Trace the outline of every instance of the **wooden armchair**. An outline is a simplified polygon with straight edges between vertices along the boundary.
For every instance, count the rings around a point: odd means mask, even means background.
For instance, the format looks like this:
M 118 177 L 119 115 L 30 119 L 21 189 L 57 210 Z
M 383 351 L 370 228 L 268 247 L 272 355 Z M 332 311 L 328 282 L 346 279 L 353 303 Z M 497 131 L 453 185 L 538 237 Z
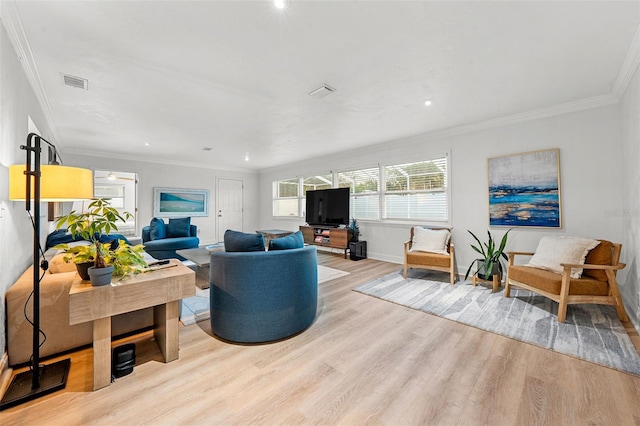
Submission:
M 421 251 L 411 251 L 414 239 L 414 227 L 411 227 L 410 239 L 404 243 L 404 266 L 403 277 L 407 278 L 408 268 L 414 268 L 434 270 L 450 273 L 450 284 L 454 285 L 456 276 L 455 271 L 455 258 L 454 245 L 450 237 L 446 245 L 446 254 Z M 439 230 L 446 230 L 450 232 L 446 227 Z
M 508 253 L 509 259 L 504 297 L 510 297 L 511 285 L 535 292 L 559 303 L 558 312 L 558 322 L 565 322 L 568 304 L 584 304 L 588 303 L 613 305 L 616 309 L 618 317 L 623 321 L 628 321 L 616 279 L 616 272 L 627 265 L 619 262 L 622 245 L 604 240 L 600 240 L 600 244 L 586 254 L 585 264 L 560 264 L 563 268 L 562 274 L 532 267 L 514 264 L 515 256 L 522 255 L 531 256 L 535 253 L 515 252 Z M 571 278 L 572 269 L 583 268 L 582 278 Z

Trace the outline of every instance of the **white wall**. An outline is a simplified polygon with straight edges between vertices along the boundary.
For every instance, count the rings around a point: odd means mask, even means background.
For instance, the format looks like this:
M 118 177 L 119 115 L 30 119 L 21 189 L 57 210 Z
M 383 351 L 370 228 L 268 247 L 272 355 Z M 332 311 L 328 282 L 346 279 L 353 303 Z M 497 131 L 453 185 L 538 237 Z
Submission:
M 621 110 L 623 157 L 622 166 L 622 185 L 623 203 L 617 219 L 622 222 L 624 232 L 622 261 L 627 263 L 627 268 L 619 272 L 621 290 L 628 313 L 638 330 L 640 330 L 640 264 L 640 202 L 640 70 L 637 69 L 626 91 L 620 106 Z
M 488 226 L 488 199 L 486 163 L 488 157 L 549 148 L 560 148 L 563 228 L 559 230 L 516 228 L 510 234 L 508 250 L 534 251 L 541 236 L 548 234 L 603 238 L 618 242 L 623 240 L 623 224 L 620 218 L 608 215 L 608 211 L 622 208 L 622 151 L 618 106 L 609 106 L 542 119 L 501 126 L 453 136 L 435 138 L 425 135 L 398 141 L 392 141 L 375 147 L 338 154 L 263 171 L 260 177 L 260 228 L 296 229 L 304 220 L 288 219 L 274 219 L 271 215 L 272 181 L 317 173 L 405 161 L 417 161 L 437 153 L 451 152 L 452 225 L 459 273 L 463 274 L 475 256 L 469 245 L 472 241 L 466 230 L 472 230 L 476 235 L 485 233 Z M 367 240 L 369 257 L 402 263 L 402 242 L 408 239 L 411 223 L 391 224 L 361 221 L 362 239 Z M 506 229 L 493 227 L 491 232 L 500 239 Z
M 218 178 L 229 178 L 242 180 L 244 184 L 243 200 L 244 208 L 243 225 L 245 232 L 254 232 L 257 228 L 259 219 L 258 208 L 258 173 L 223 171 L 211 169 L 144 162 L 145 161 L 114 159 L 65 153 L 64 157 L 65 165 L 84 167 L 94 170 L 109 170 L 113 169 L 124 172 L 132 172 L 137 173 L 139 182 L 138 187 L 138 224 L 137 235 L 141 235 L 141 227 L 148 225 L 153 215 L 154 187 L 164 187 L 202 189 L 209 189 L 210 196 L 209 217 L 193 217 L 190 222 L 198 227 L 199 237 L 202 244 L 217 242 L 216 189 Z
M 4 322 L 5 314 L 4 296 L 7 290 L 32 262 L 33 230 L 23 202 L 8 201 L 8 166 L 14 164 L 24 164 L 26 156 L 25 151 L 20 150 L 20 145 L 25 144 L 29 128 L 29 116 L 46 139 L 55 143 L 51 138 L 49 128 L 35 96 L 28 82 L 3 25 L 0 25 L 0 272 L 0 293 L 3 301 L 0 305 L 0 315 Z M 0 351 L 4 351 L 6 342 L 6 331 L 4 325 L 0 329 Z M 42 224 L 42 229 L 47 229 L 46 216 Z

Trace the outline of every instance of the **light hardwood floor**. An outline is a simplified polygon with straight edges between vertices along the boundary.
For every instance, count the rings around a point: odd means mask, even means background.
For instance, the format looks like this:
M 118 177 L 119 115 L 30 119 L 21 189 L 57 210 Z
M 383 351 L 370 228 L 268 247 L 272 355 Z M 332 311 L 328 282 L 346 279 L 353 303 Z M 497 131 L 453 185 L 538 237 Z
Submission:
M 73 353 L 70 377 L 66 390 L 0 413 L 0 424 L 106 425 L 131 424 L 169 425 L 176 424 L 339 424 L 354 425 L 373 424 L 412 425 L 416 424 L 565 425 L 581 424 L 640 425 L 640 378 L 603 367 L 354 292 L 354 287 L 378 276 L 401 269 L 400 265 L 367 259 L 357 262 L 343 259 L 341 254 L 318 253 L 320 264 L 350 272 L 347 276 L 320 285 L 319 311 L 316 322 L 306 331 L 290 339 L 272 344 L 247 346 L 225 343 L 213 337 L 207 321 L 180 328 L 180 359 L 165 365 L 150 332 L 125 340 L 137 343 L 137 364 L 133 373 L 98 391 L 92 392 L 92 357 L 90 348 Z

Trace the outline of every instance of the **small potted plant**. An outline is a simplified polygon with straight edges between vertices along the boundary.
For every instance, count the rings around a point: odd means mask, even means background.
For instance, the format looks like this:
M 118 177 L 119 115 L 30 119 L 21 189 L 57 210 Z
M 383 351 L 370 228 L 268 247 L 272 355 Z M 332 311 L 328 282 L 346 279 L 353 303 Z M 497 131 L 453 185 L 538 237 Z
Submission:
M 484 243 L 470 231 L 468 230 L 469 234 L 474 238 L 478 245 L 471 245 L 472 249 L 483 256 L 475 260 L 470 264 L 465 276 L 465 281 L 469 276 L 470 272 L 474 264 L 478 265 L 474 274 L 483 280 L 491 280 L 492 275 L 501 274 L 503 269 L 500 258 L 509 259 L 504 252 L 508 237 L 509 229 L 503 236 L 498 247 L 489 230 L 487 230 L 488 238 L 488 242 Z
M 352 217 L 352 218 L 347 228 L 351 236 L 351 242 L 358 242 L 359 240 L 359 236 L 360 232 L 359 230 L 359 226 L 355 217 Z
M 125 276 L 132 272 L 138 272 L 147 265 L 143 257 L 143 245 L 131 246 L 123 241 L 101 242 L 101 238 L 107 235 L 112 231 L 117 231 L 117 222 L 124 222 L 133 216 L 127 212 L 120 213 L 117 209 L 113 208 L 106 199 L 96 199 L 89 204 L 87 212 L 79 213 L 72 211 L 67 215 L 60 217 L 56 222 L 57 230 L 65 225 L 74 238 L 80 237 L 84 240 L 89 241 L 91 245 L 83 246 L 73 246 L 65 244 L 56 247 L 64 250 L 70 255 L 65 260 L 72 260 L 77 264 L 93 260 L 93 265 L 87 269 L 93 285 L 104 285 L 110 283 L 112 274 Z
M 65 262 L 75 262 L 78 273 L 83 280 L 90 280 L 88 273 L 88 268 L 94 265 L 96 254 L 96 248 L 94 244 L 84 245 L 74 245 L 65 243 L 56 245 L 54 248 L 58 250 L 62 250 L 66 253 L 63 258 Z

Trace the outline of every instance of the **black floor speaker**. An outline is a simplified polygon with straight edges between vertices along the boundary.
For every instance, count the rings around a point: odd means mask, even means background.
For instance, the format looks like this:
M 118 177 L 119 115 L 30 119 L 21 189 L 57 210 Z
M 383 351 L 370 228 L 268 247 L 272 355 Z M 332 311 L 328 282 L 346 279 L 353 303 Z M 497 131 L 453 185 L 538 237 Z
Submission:
M 132 373 L 135 365 L 135 344 L 132 343 L 123 345 L 113 348 L 112 363 L 112 377 L 117 378 L 122 377 Z
M 355 261 L 365 259 L 367 258 L 367 246 L 366 241 L 360 241 L 356 242 L 349 242 L 350 259 Z

